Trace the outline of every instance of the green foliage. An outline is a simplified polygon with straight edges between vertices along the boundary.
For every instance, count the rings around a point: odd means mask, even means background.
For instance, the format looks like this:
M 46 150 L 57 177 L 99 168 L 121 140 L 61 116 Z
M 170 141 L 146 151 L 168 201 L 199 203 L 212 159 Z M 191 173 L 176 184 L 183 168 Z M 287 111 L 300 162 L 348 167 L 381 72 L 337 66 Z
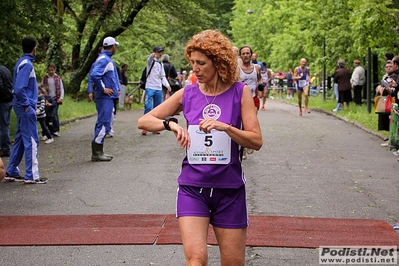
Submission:
M 63 65 L 62 50 L 61 43 L 53 40 L 52 39 L 49 43 L 47 52 L 46 57 L 46 63 L 47 67 L 50 63 L 54 63 L 56 65 L 58 74 L 62 74 L 63 72 Z
M 301 57 L 307 58 L 312 71 L 320 73 L 325 62 L 327 66 L 327 75 L 333 72 L 336 60 L 341 58 L 349 62 L 356 58 L 362 60 L 364 67 L 366 63 L 366 55 L 368 46 L 383 61 L 383 55 L 389 51 L 399 54 L 397 21 L 398 15 L 398 6 L 394 6 L 392 1 L 388 0 L 377 1 L 371 0 L 310 0 L 306 1 L 290 0 L 234 0 L 233 17 L 230 24 L 232 28 L 230 32 L 236 45 L 249 44 L 259 56 L 259 60 L 266 61 L 272 69 L 288 69 L 298 65 Z M 326 57 L 323 57 L 323 42 L 325 42 Z M 247 13 L 248 8 L 252 10 L 252 14 Z
M 0 8 L 3 12 L 0 21 L 1 25 L 10 25 L 0 32 L 0 63 L 12 69 L 16 61 L 21 55 L 21 41 L 26 35 L 30 35 L 38 39 L 39 43 L 35 64 L 41 74 L 41 66 L 53 62 L 57 65 L 57 73 L 62 74 L 66 92 L 74 95 L 85 90 L 85 80 L 92 64 L 97 56 L 97 50 L 102 44 L 103 37 L 114 36 L 121 44 L 113 59 L 119 64 L 125 63 L 129 65 L 129 80 L 138 80 L 146 60 L 155 45 L 163 46 L 178 70 L 187 68 L 187 63 L 184 57 L 184 48 L 187 41 L 192 35 L 204 29 L 211 28 L 218 28 L 225 33 L 229 28 L 230 10 L 233 4 L 232 0 L 213 1 L 209 0 L 114 0 L 34 0 L 1 0 Z

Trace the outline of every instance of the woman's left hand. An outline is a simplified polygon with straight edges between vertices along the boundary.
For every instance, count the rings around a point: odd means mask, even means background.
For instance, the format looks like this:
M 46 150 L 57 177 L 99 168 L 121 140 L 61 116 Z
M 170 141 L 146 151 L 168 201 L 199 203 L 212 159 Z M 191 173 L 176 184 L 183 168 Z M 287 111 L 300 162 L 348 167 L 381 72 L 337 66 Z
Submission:
M 206 133 L 210 133 L 213 129 L 220 131 L 226 131 L 229 126 L 225 123 L 209 118 L 205 119 L 200 119 L 199 127 L 199 131 L 200 130 Z
M 179 143 L 181 148 L 185 148 L 185 146 L 188 150 L 190 148 L 191 142 L 190 136 L 187 130 L 187 129 L 182 128 L 181 126 L 176 123 L 170 123 L 169 125 L 176 137 L 176 139 Z

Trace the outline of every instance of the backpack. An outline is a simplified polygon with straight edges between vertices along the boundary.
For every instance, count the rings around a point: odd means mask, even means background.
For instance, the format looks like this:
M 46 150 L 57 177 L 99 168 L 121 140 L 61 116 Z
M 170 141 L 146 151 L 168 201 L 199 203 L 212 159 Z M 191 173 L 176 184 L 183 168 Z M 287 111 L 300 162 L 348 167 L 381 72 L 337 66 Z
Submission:
M 167 71 L 165 70 L 169 84 L 173 92 L 175 92 L 182 88 L 182 86 L 180 82 L 176 79 L 171 77 L 170 74 L 172 66 L 169 62 L 168 64 L 164 64 L 164 65 L 167 69 Z
M 151 72 L 152 69 L 155 62 L 156 61 L 153 61 L 149 71 L 147 75 L 147 67 L 144 68 L 142 72 L 142 74 L 140 80 L 140 88 L 144 90 L 145 90 L 146 82 L 147 78 Z

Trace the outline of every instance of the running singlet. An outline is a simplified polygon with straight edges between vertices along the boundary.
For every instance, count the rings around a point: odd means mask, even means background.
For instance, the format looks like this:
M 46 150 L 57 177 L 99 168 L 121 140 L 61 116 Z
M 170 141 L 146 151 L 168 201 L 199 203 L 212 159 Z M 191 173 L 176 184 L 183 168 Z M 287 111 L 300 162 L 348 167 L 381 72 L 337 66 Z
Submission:
M 185 117 L 191 140 L 191 148 L 187 149 L 185 158 L 183 159 L 181 172 L 178 178 L 179 185 L 213 188 L 237 188 L 246 183 L 241 164 L 241 160 L 243 148 L 234 141 L 224 132 L 213 130 L 207 134 L 199 130 L 198 126 L 201 119 L 211 118 L 233 126 L 242 130 L 241 105 L 241 101 L 243 89 L 245 84 L 241 82 L 235 82 L 230 88 L 221 94 L 216 96 L 206 96 L 200 90 L 197 84 L 193 85 L 189 85 L 184 88 L 182 103 L 182 110 Z
M 298 74 L 299 76 L 302 72 L 303 74 L 303 75 L 298 81 L 298 88 L 301 89 L 304 87 L 308 86 L 309 85 L 307 77 L 308 77 L 308 67 L 305 67 L 305 71 L 303 73 L 301 68 L 300 66 L 296 68 L 298 68 Z
M 242 68 L 240 68 L 240 80 L 248 85 L 252 93 L 252 97 L 255 97 L 256 95 L 257 82 L 258 81 L 257 72 L 256 66 L 254 64 L 250 64 L 253 66 L 253 69 L 251 73 L 247 73 L 242 70 Z
M 269 82 L 267 82 L 269 78 L 268 75 L 268 70 L 266 67 L 266 71 L 262 72 L 264 71 L 261 72 L 262 82 L 265 86 L 269 85 L 267 83 Z

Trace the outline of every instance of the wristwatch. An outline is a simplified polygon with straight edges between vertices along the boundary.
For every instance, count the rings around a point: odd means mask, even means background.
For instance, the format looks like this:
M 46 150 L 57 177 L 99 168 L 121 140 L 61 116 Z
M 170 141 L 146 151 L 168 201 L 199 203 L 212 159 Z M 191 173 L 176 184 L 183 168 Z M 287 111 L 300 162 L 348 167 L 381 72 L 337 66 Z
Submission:
M 176 123 L 177 124 L 178 124 L 178 120 L 175 117 L 171 116 L 167 116 L 166 118 L 165 116 L 165 120 L 164 118 L 163 124 L 166 130 L 171 131 L 171 129 L 169 125 L 170 120 L 171 121 Z

